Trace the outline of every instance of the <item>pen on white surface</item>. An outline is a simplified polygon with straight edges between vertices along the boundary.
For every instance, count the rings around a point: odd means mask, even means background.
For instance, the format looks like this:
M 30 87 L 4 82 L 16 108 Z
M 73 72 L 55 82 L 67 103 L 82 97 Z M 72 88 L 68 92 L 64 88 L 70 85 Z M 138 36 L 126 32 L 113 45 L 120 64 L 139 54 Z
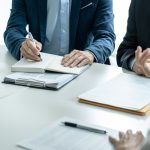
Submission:
M 96 133 L 102 134 L 106 134 L 107 132 L 107 131 L 99 129 L 98 129 L 91 127 L 86 126 L 77 124 L 76 123 L 68 122 L 63 122 L 64 125 L 67 126 L 80 129 L 85 130 Z
M 31 32 L 28 32 L 29 39 L 35 44 L 35 41 L 33 37 Z M 39 53 L 38 57 L 39 55 L 41 62 L 42 60 L 41 55 Z

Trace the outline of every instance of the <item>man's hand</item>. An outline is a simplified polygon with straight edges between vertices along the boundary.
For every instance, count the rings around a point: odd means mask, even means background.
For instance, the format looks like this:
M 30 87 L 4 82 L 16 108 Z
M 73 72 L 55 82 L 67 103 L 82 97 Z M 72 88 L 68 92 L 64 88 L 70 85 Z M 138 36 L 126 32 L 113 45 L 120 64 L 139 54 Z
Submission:
M 70 54 L 65 55 L 62 60 L 62 65 L 64 65 L 66 67 L 72 67 L 70 68 L 76 67 L 80 67 L 88 64 L 92 64 L 94 60 L 94 57 L 90 52 L 86 51 L 73 50 Z
M 142 52 L 142 48 L 139 46 L 138 46 L 136 51 L 135 53 L 135 57 L 136 61 L 134 65 L 133 66 L 133 71 L 140 75 L 143 75 L 147 77 L 150 77 L 150 48 L 148 48 Z
M 40 50 L 41 52 L 42 47 L 41 43 L 35 40 L 35 43 L 30 40 L 31 39 L 26 39 L 22 44 L 22 45 L 20 49 L 22 56 L 26 58 L 27 59 L 33 60 L 36 61 L 40 61 L 41 60 L 39 56 L 38 57 Z
M 110 143 L 114 146 L 115 150 L 139 150 L 139 149 L 141 146 L 143 142 L 144 138 L 143 133 L 142 135 L 141 131 L 137 131 L 134 135 L 131 130 L 129 130 L 125 133 L 121 132 L 119 132 L 119 140 L 116 139 L 112 137 L 109 137 L 109 139 Z

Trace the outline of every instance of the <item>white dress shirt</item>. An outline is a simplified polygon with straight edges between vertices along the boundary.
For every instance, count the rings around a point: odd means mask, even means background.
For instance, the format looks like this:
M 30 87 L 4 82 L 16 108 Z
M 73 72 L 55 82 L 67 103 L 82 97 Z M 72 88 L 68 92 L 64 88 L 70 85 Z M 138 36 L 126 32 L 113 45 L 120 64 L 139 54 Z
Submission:
M 44 52 L 58 55 L 62 55 L 62 56 L 68 53 L 69 51 L 69 24 L 71 1 L 69 0 L 47 0 L 47 19 L 46 36 L 46 40 L 44 46 Z

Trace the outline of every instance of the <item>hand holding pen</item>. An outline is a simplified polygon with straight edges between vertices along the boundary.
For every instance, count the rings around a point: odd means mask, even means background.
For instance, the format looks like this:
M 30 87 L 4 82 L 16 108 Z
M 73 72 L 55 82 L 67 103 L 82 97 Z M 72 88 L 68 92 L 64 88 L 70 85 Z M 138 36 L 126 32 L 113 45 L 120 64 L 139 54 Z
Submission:
M 20 49 L 22 56 L 26 58 L 27 59 L 33 60 L 36 61 L 40 61 L 42 60 L 40 56 L 40 53 L 39 52 L 41 51 L 42 47 L 41 43 L 35 40 L 30 32 L 28 34 L 28 38 L 23 42 L 21 47 Z

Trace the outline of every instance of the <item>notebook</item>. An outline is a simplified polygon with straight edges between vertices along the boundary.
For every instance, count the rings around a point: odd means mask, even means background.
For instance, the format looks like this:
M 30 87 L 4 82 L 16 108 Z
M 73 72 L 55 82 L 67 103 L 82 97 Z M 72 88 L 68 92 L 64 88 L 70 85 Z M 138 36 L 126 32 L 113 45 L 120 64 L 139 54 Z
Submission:
M 63 57 L 61 56 L 45 53 L 42 53 L 42 51 L 40 54 L 42 59 L 43 60 L 39 62 L 33 61 L 23 58 L 16 63 L 11 67 L 11 71 L 18 72 L 40 72 L 51 71 L 65 73 L 75 74 L 79 75 L 80 74 L 90 66 L 88 65 L 81 67 L 76 67 L 72 68 L 68 67 L 63 67 L 65 66 L 61 65 L 61 61 Z
M 109 143 L 108 138 L 109 135 L 117 137 L 118 136 L 118 132 L 114 130 L 109 129 L 104 127 L 98 126 L 91 124 L 72 119 L 65 117 L 63 117 L 52 124 L 45 128 L 41 131 L 35 135 L 30 135 L 32 136 L 28 138 L 17 143 L 17 147 L 18 146 L 24 149 L 35 150 L 93 150 L 94 147 L 94 150 L 113 150 L 112 145 Z M 79 129 L 65 126 L 61 123 L 66 121 L 70 121 L 73 122 L 92 127 L 101 129 L 107 131 L 107 134 L 100 134 Z
M 6 76 L 5 77 L 3 81 L 4 83 L 20 85 L 31 87 L 41 88 L 46 89 L 58 90 L 59 89 L 75 78 L 77 77 L 77 75 L 71 74 L 55 73 L 29 73 L 19 72 L 15 72 L 17 73 L 13 73 Z
M 88 104 L 102 107 L 117 110 L 135 114 L 140 115 L 145 115 L 150 112 L 150 90 L 149 92 L 150 84 L 150 79 L 142 76 L 127 74 L 123 73 L 109 81 L 104 84 L 100 85 L 99 86 L 84 93 L 78 96 L 79 100 L 79 102 Z

